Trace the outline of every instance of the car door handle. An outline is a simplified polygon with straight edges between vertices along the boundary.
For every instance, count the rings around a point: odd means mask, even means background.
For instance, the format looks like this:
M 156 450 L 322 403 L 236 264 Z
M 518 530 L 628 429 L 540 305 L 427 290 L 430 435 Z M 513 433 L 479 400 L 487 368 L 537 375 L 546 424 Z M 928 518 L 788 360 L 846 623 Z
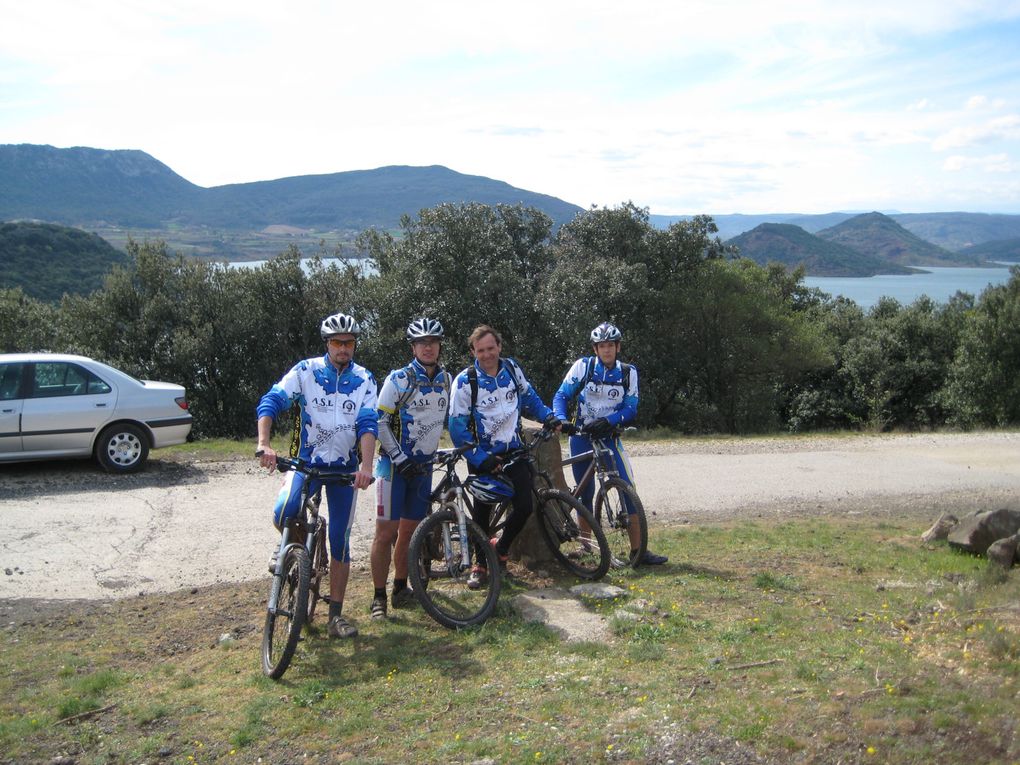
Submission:
M 105 403 L 96 403 L 95 406 L 97 408 L 104 408 L 108 405 Z
M 12 409 L 5 409 L 1 411 L 6 414 L 7 413 L 12 413 L 16 410 Z

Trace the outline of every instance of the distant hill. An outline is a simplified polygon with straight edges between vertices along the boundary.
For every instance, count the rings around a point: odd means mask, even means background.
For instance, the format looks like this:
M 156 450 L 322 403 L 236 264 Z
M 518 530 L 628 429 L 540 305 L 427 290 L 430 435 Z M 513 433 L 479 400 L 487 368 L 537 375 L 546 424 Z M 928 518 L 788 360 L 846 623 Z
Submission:
M 420 209 L 446 202 L 519 203 L 542 210 L 559 225 L 573 218 L 582 208 L 547 195 L 526 191 L 486 177 L 465 175 L 440 166 L 422 167 L 399 166 L 204 188 L 192 184 L 149 155 L 140 151 L 111 151 L 82 147 L 67 149 L 33 145 L 0 145 L 0 220 L 30 219 L 91 227 L 98 223 L 159 229 L 184 226 L 203 226 L 232 231 L 259 231 L 270 226 L 359 231 L 369 227 L 396 229 L 403 214 L 416 215 Z
M 765 214 L 756 215 L 748 214 L 730 214 L 712 215 L 713 220 L 719 230 L 717 235 L 724 241 L 751 230 L 764 223 L 793 224 L 808 232 L 812 233 L 837 224 L 854 216 L 854 213 L 835 212 L 824 214 L 813 215 L 789 213 Z M 664 229 L 675 222 L 692 218 L 692 216 L 649 215 L 652 225 Z
M 959 254 L 977 257 L 994 262 L 1003 262 L 1020 263 L 1020 238 L 1008 239 L 988 242 L 961 249 Z
M 21 222 L 17 223 L 0 223 L 0 288 L 21 287 L 25 294 L 38 299 L 49 301 L 59 300 L 64 293 L 87 294 L 102 286 L 104 278 L 114 266 L 128 262 L 128 256 L 97 235 L 73 228 L 50 224 Z
M 878 212 L 873 212 L 856 216 L 834 226 L 818 232 L 817 236 L 828 241 L 844 245 L 866 255 L 878 257 L 888 263 L 903 266 L 985 266 L 983 259 L 951 252 L 922 239 L 904 228 L 890 217 Z
M 964 248 L 992 241 L 1020 238 L 1020 215 L 951 212 L 940 213 L 898 214 L 892 217 L 899 224 L 921 238 L 953 251 L 962 251 Z
M 911 214 L 901 213 L 884 213 L 890 218 L 910 232 L 931 243 L 952 251 L 959 251 L 965 247 L 986 242 L 1020 237 L 1020 215 L 948 212 Z M 721 239 L 726 240 L 752 229 L 762 223 L 788 223 L 796 225 L 810 233 L 816 233 L 854 217 L 858 213 L 835 212 L 816 215 L 784 213 L 752 215 L 746 214 L 731 214 L 713 215 Z M 651 224 L 664 229 L 673 222 L 688 219 L 693 216 L 650 215 Z
M 914 273 L 912 269 L 890 263 L 877 256 L 865 254 L 845 245 L 824 240 L 793 224 L 763 223 L 753 229 L 727 241 L 727 244 L 738 247 L 741 255 L 763 265 L 771 261 L 782 263 L 790 269 L 803 265 L 807 274 L 813 276 L 870 276 L 878 274 L 905 274 Z

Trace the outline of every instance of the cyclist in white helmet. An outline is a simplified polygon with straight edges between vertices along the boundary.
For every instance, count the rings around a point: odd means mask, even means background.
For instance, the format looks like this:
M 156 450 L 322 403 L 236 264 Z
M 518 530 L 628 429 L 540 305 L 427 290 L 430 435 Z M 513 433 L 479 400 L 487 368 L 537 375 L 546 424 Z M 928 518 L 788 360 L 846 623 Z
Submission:
M 374 590 L 370 611 L 373 619 L 384 619 L 387 614 L 386 584 L 392 558 L 394 573 L 392 605 L 397 608 L 414 604 L 413 594 L 407 586 L 409 541 L 415 529 L 426 513 L 431 489 L 431 466 L 446 420 L 452 380 L 439 361 L 444 330 L 439 320 L 423 317 L 410 322 L 406 331 L 413 358 L 407 366 L 391 371 L 382 385 L 378 402 L 380 458 L 376 464 L 377 492 L 377 518 L 375 535 L 371 551 L 371 567 Z
M 639 394 L 638 389 L 638 374 L 636 368 L 617 359 L 623 334 L 613 323 L 603 322 L 590 333 L 593 355 L 578 359 L 568 371 L 553 400 L 553 411 L 560 420 L 569 421 L 568 409 L 575 399 L 577 406 L 574 424 L 578 429 L 584 428 L 584 433 L 572 434 L 569 441 L 571 455 L 590 452 L 592 448 L 590 439 L 610 436 L 618 426 L 624 425 L 636 418 Z M 617 469 L 621 478 L 634 486 L 634 480 L 630 462 L 619 438 L 615 437 L 608 441 L 615 455 Z M 669 558 L 646 550 L 640 562 L 646 565 L 665 564 Z M 631 539 L 632 550 L 640 550 L 640 532 L 637 524 L 631 523 L 628 527 Z M 571 465 L 576 480 L 580 480 L 588 468 L 590 460 Z M 581 498 L 587 508 L 591 509 L 595 483 L 589 483 Z M 628 503 L 628 512 L 633 512 Z
M 353 522 L 358 490 L 366 488 L 372 483 L 372 468 L 377 431 L 377 384 L 371 373 L 353 360 L 360 329 L 357 321 L 349 315 L 338 313 L 327 317 L 321 322 L 320 333 L 325 345 L 325 355 L 297 362 L 262 398 L 257 407 L 258 441 L 256 453 L 263 467 L 274 469 L 276 454 L 270 443 L 273 422 L 296 403 L 300 410 L 298 457 L 313 465 L 337 468 L 354 474 L 354 486 L 327 483 L 323 487 L 329 509 L 330 591 L 328 634 L 334 638 L 354 637 L 358 631 L 341 613 L 350 567 L 350 532 Z M 281 530 L 287 518 L 298 512 L 301 489 L 305 476 L 295 471 L 288 471 L 274 508 L 274 524 Z M 308 493 L 318 489 L 314 480 Z

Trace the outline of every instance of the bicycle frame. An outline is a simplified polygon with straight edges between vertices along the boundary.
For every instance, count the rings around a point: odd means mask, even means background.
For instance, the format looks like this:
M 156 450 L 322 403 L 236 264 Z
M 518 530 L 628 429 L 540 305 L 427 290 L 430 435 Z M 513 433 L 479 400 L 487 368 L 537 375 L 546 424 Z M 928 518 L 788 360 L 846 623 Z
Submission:
M 282 575 L 287 552 L 291 547 L 303 546 L 311 559 L 318 534 L 322 532 L 325 522 L 319 514 L 319 502 L 309 502 L 309 483 L 307 479 L 302 485 L 299 504 L 300 511 L 285 523 L 282 533 L 277 555 L 274 577 Z M 321 481 L 322 485 L 328 483 L 353 484 L 353 479 L 350 474 L 325 471 L 307 466 L 301 460 L 277 457 L 277 468 L 284 471 L 291 470 L 302 473 L 309 479 L 313 478 Z M 277 613 L 279 592 L 276 588 L 272 588 L 267 609 L 273 613 Z M 305 535 L 304 545 L 290 541 L 292 531 L 304 531 Z M 314 496 L 321 496 L 321 484 Z
M 591 461 L 583 476 L 570 491 L 571 495 L 579 499 L 582 493 L 592 480 L 597 472 L 600 483 L 604 483 L 609 478 L 619 476 L 619 472 L 616 468 L 615 461 L 612 451 L 605 443 L 603 439 L 591 439 L 592 449 L 588 451 L 567 458 L 562 461 L 562 465 L 566 467 L 589 460 Z
M 468 539 L 466 506 L 468 512 L 473 512 L 473 507 L 455 470 L 456 465 L 469 446 L 448 450 L 441 450 L 436 453 L 436 461 L 444 467 L 446 473 L 430 496 L 430 508 L 435 501 L 439 504 L 439 508 L 453 510 L 457 517 L 459 534 L 462 540 Z M 453 547 L 448 526 L 443 529 L 444 560 L 450 562 Z M 470 566 L 470 551 L 468 545 L 461 545 L 461 565 L 465 568 Z

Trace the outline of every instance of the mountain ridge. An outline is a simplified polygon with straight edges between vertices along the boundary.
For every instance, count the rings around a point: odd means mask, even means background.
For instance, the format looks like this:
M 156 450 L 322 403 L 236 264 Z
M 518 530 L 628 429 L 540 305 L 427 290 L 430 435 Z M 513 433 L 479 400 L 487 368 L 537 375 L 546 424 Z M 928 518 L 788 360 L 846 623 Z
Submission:
M 913 269 L 892 263 L 876 255 L 861 252 L 844 244 L 828 241 L 812 234 L 792 223 L 761 223 L 753 229 L 728 240 L 726 244 L 737 247 L 741 255 L 763 265 L 769 262 L 780 262 L 790 270 L 802 266 L 810 276 L 863 277 L 881 274 L 907 274 L 914 273 Z

